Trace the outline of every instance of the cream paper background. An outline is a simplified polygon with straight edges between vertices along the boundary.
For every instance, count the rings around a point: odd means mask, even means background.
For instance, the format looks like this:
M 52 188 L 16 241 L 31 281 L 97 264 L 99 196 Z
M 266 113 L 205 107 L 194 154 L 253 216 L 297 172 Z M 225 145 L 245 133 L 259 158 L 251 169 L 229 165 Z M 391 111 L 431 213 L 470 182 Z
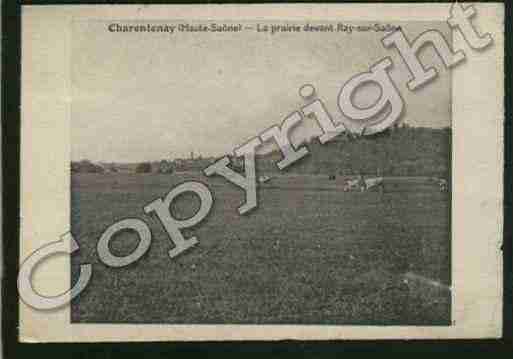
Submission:
M 166 341 L 296 339 L 470 338 L 494 338 L 502 335 L 502 243 L 503 143 L 503 73 L 503 4 L 474 4 L 478 14 L 473 21 L 481 33 L 490 32 L 495 43 L 485 50 L 477 52 L 470 49 L 458 32 L 453 35 L 454 48 L 465 50 L 467 60 L 453 69 L 453 117 L 452 256 L 453 286 L 452 325 L 427 327 L 413 326 L 255 325 L 194 325 L 70 324 L 69 307 L 49 312 L 33 310 L 20 301 L 20 320 L 19 337 L 22 342 Z M 20 261 L 43 245 L 57 240 L 70 229 L 70 97 L 71 22 L 77 20 L 143 20 L 147 19 L 222 20 L 252 19 L 265 20 L 410 21 L 445 21 L 448 17 L 451 4 L 381 4 L 285 5 L 261 5 L 101 6 L 23 6 L 22 12 L 21 185 L 21 216 Z M 69 290 L 69 257 L 57 256 L 39 266 L 34 276 L 35 288 L 43 294 L 54 295 Z

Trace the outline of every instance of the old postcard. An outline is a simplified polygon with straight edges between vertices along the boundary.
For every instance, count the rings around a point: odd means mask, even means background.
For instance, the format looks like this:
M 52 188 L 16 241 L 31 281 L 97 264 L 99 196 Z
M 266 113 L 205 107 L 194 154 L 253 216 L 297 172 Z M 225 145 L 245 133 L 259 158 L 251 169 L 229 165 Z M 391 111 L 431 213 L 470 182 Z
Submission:
M 21 342 L 61 342 L 429 338 L 496 338 L 502 334 L 502 285 L 503 67 L 503 9 L 501 4 L 378 4 L 328 5 L 25 6 L 22 13 L 21 224 L 19 289 Z

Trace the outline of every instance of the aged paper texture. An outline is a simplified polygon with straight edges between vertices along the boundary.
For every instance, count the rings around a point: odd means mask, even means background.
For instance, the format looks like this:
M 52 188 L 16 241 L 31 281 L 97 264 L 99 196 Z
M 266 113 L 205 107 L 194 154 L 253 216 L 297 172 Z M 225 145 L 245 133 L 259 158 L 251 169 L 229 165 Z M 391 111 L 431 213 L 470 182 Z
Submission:
M 499 4 L 380 4 L 329 5 L 25 6 L 22 10 L 21 219 L 20 257 L 25 269 L 37 263 L 30 279 L 21 278 L 20 340 L 24 342 L 62 342 L 434 338 L 497 338 L 502 332 L 502 264 L 501 260 L 503 171 L 503 7 Z

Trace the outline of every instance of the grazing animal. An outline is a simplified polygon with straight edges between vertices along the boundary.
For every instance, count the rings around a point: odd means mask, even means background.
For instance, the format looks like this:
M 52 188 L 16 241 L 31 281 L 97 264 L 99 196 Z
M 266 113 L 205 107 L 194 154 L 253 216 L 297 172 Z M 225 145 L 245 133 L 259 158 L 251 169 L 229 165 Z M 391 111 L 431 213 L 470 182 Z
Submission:
M 343 189 L 346 193 L 348 191 L 357 189 L 358 187 L 359 180 L 358 179 L 354 179 L 352 180 L 347 180 L 344 185 L 343 188 Z
M 269 176 L 263 175 L 259 177 L 258 180 L 259 183 L 265 183 L 271 180 L 271 177 Z
M 366 185 L 367 189 L 378 186 L 383 186 L 383 177 L 375 177 L 377 178 L 372 178 L 365 180 Z
M 439 179 L 438 183 L 440 192 L 446 192 L 448 188 L 447 181 L 444 179 Z
M 383 188 L 383 177 L 378 177 L 366 179 L 362 179 L 364 178 L 362 177 L 359 178 L 346 181 L 343 188 L 344 191 L 347 191 L 360 189 L 361 193 L 372 188 L 377 187 Z

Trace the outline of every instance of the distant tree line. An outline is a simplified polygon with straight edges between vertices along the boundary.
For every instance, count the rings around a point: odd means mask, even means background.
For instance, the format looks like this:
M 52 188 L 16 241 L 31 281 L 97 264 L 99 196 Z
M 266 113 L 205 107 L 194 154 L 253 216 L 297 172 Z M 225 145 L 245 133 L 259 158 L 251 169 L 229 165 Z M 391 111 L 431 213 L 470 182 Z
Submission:
M 289 167 L 285 171 L 290 173 L 323 174 L 330 176 L 363 174 L 370 175 L 395 176 L 424 176 L 449 177 L 451 168 L 451 128 L 437 129 L 403 126 L 391 128 L 376 135 L 355 137 L 350 135 L 342 134 L 331 141 L 322 145 L 315 138 L 307 142 L 309 154 Z M 166 160 L 151 162 L 141 162 L 129 167 L 131 173 L 171 173 L 181 171 L 200 171 L 216 160 L 212 158 L 195 158 L 193 159 L 177 159 L 173 161 Z M 72 172 L 85 172 L 94 173 L 115 172 L 124 166 L 120 164 L 96 164 L 88 160 L 77 162 L 72 162 L 71 167 Z M 257 155 L 256 160 L 257 169 L 260 173 L 273 172 L 279 172 L 276 163 L 282 159 L 281 151 L 275 151 L 264 155 Z M 230 156 L 231 167 L 238 171 L 243 171 L 242 158 L 235 158 Z
M 71 172 L 84 173 L 104 173 L 106 169 L 102 166 L 94 163 L 89 160 L 85 159 L 77 162 L 72 162 L 71 165 Z

